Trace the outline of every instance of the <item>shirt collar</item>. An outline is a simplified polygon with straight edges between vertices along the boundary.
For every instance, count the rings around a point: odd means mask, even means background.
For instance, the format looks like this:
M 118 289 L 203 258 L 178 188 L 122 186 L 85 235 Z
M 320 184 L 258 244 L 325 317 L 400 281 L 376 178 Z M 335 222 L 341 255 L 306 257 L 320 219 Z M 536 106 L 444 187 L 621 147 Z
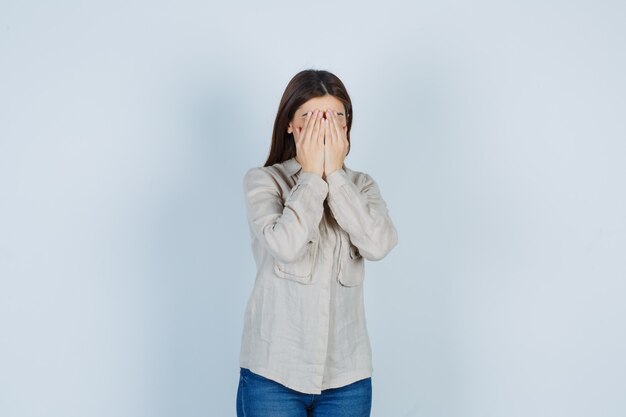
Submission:
M 301 170 L 301 166 L 299 162 L 296 159 L 296 157 L 292 157 L 284 162 L 284 166 L 288 175 L 291 176 L 295 175 L 295 174 Z

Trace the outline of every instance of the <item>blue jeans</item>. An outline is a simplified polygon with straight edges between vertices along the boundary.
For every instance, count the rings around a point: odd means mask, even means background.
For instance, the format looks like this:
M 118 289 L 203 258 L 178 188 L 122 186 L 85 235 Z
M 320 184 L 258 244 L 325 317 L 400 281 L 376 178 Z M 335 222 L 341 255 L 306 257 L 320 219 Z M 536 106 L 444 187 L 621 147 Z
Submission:
M 246 368 L 240 368 L 240 375 L 236 405 L 238 417 L 370 417 L 372 398 L 371 376 L 342 387 L 323 390 L 320 394 L 308 394 L 293 390 L 277 382 L 252 372 Z

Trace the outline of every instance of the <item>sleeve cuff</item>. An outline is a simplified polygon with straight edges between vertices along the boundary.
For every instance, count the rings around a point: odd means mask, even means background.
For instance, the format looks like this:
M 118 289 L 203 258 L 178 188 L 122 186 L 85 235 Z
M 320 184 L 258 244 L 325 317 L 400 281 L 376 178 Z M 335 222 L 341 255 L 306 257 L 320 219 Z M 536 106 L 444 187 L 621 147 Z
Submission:
M 329 184 L 319 175 L 313 172 L 301 172 L 297 183 L 303 184 L 307 184 L 315 194 L 317 194 L 321 199 L 325 199 L 328 193 Z
M 343 169 L 339 169 L 334 171 L 330 174 L 326 176 L 326 181 L 330 187 L 338 187 L 344 184 L 350 182 L 347 173 Z

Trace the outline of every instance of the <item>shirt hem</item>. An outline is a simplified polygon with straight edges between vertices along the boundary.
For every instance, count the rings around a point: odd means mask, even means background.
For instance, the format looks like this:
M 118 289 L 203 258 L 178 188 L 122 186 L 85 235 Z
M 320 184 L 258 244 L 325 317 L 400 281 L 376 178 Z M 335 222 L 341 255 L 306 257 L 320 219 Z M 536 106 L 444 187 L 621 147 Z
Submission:
M 265 368 L 258 368 L 252 365 L 248 365 L 242 362 L 240 363 L 240 367 L 246 368 L 257 374 L 272 380 L 290 389 L 306 394 L 315 394 L 319 395 L 324 390 L 328 389 L 339 388 L 372 376 L 372 370 L 367 370 L 356 372 L 353 374 L 343 376 L 339 378 L 333 378 L 329 383 L 323 383 L 321 388 L 308 388 L 302 385 L 296 384 L 289 382 L 279 374 Z
M 342 376 L 342 377 L 333 379 L 328 383 L 322 384 L 322 390 L 330 389 L 339 388 L 372 376 L 372 371 L 366 370 L 367 371 L 356 372 L 352 374 Z

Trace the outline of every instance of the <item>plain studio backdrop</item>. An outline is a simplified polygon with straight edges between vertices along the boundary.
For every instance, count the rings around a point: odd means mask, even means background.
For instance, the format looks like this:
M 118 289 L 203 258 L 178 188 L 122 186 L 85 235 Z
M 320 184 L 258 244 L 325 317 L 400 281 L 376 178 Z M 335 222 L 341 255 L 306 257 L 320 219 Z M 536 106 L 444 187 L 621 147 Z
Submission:
M 626 52 L 626 3 L 617 1 L 271 2 L 21 2 L 4 0 L 0 8 L 0 413 L 4 417 L 157 417 L 234 416 L 243 312 L 256 275 L 242 191 L 242 176 L 249 167 L 264 165 L 279 99 L 290 77 L 305 68 L 328 69 L 344 80 L 354 104 L 352 150 L 345 164 L 376 179 L 399 233 L 399 244 L 383 261 L 366 263 L 366 313 L 373 352 L 373 417 L 625 416 L 626 412 Z

